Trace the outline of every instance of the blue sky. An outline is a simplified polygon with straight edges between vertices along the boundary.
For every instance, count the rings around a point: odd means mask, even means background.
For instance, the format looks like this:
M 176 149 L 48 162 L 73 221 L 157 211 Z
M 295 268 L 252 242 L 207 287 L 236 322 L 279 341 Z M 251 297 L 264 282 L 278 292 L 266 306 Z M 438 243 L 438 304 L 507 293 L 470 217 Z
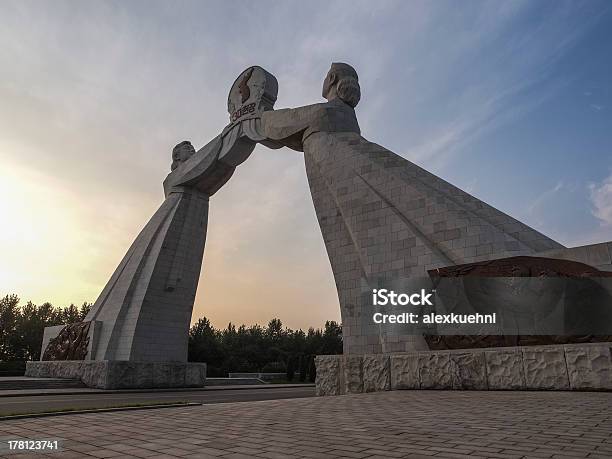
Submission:
M 359 72 L 363 98 L 356 110 L 365 137 L 386 147 L 569 246 L 612 240 L 612 3 L 605 1 L 299 1 L 165 1 L 27 1 L 3 1 L 0 27 L 0 212 L 9 223 L 0 233 L 0 248 L 9 262 L 0 270 L 2 293 L 16 292 L 25 299 L 63 304 L 94 300 L 134 237 L 163 199 L 161 182 L 169 171 L 171 146 L 186 138 L 199 147 L 220 132 L 228 120 L 225 104 L 230 85 L 244 68 L 257 63 L 273 73 L 279 80 L 278 108 L 320 102 L 321 84 L 331 61 L 350 62 Z M 274 151 L 259 147 L 225 187 L 213 197 L 204 266 L 194 316 L 208 315 L 215 324 L 265 322 L 276 315 L 293 327 L 321 326 L 325 319 L 340 318 L 333 280 L 311 203 L 301 154 L 285 149 Z

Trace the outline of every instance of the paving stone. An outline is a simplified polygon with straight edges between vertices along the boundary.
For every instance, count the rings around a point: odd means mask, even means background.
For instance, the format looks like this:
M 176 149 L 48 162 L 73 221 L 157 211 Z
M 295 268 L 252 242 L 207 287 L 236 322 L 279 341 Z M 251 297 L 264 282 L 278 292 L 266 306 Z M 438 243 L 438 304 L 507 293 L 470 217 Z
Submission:
M 460 455 L 503 458 L 526 457 L 612 457 L 612 431 L 610 424 L 611 392 L 446 391 L 417 391 L 403 390 L 298 399 L 223 404 L 136 411 L 64 415 L 60 417 L 3 421 L 0 428 L 3 437 L 21 435 L 26 439 L 49 438 L 61 431 L 66 439 L 66 457 L 107 456 L 153 457 L 161 454 L 185 457 L 303 457 L 320 458 L 343 457 L 438 457 Z M 596 437 L 587 439 L 582 431 L 594 433 Z

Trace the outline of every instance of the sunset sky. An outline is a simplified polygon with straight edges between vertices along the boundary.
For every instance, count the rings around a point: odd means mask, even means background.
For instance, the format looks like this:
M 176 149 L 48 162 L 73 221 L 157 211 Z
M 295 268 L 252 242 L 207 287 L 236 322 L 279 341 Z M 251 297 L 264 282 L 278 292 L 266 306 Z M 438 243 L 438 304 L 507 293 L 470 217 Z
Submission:
M 24 301 L 49 301 L 58 306 L 94 301 L 135 237 L 163 200 L 162 180 L 170 171 L 172 146 L 188 139 L 198 148 L 220 132 L 228 122 L 225 98 L 236 76 L 249 65 L 258 64 L 276 76 L 280 85 L 276 109 L 321 102 L 321 83 L 332 61 L 350 62 L 359 73 L 363 98 L 356 110 L 363 136 L 388 148 L 568 246 L 612 240 L 612 1 L 573 1 L 307 1 L 54 1 L 2 0 L 0 14 L 0 294 L 17 293 Z M 204 262 L 193 319 L 206 315 L 219 328 L 232 323 L 264 323 L 276 316 L 291 328 L 321 327 L 326 319 L 340 320 L 333 278 L 310 197 L 301 154 L 287 149 L 273 150 L 260 146 L 211 202 Z

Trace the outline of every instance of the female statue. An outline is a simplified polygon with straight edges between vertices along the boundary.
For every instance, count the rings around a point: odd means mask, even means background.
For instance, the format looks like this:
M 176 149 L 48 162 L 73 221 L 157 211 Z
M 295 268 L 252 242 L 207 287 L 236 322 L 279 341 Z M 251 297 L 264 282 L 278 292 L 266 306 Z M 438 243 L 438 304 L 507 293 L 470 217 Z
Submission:
M 203 258 L 209 209 L 209 198 L 227 182 L 233 173 L 236 165 L 245 160 L 255 147 L 255 142 L 244 134 L 245 127 L 253 121 L 246 120 L 231 126 L 197 152 L 189 141 L 184 141 L 175 146 L 172 153 L 171 172 L 163 183 L 165 200 L 132 244 L 92 308 L 85 320 L 103 322 L 89 359 L 102 360 L 170 361 L 187 361 L 188 331 Z
M 181 142 L 173 149 L 171 171 L 163 183 L 165 200 L 138 236 L 116 269 L 85 320 L 100 323 L 86 358 L 96 360 L 126 360 L 146 362 L 185 362 L 187 358 L 188 331 L 202 263 L 206 234 L 210 196 L 217 192 L 231 177 L 236 167 L 247 159 L 258 141 L 266 141 L 256 133 L 261 112 L 271 109 L 276 99 L 277 83 L 273 76 L 260 67 L 254 66 L 244 71 L 233 85 L 228 98 L 230 122 L 222 132 L 197 152 L 188 141 Z
M 388 336 L 367 317 L 363 295 L 380 285 L 379 280 L 425 277 L 431 269 L 508 256 L 524 255 L 563 246 L 388 150 L 362 138 L 354 109 L 361 97 L 357 73 L 353 67 L 344 63 L 333 63 L 324 81 L 322 95 L 328 102 L 291 109 L 272 110 L 262 113 L 260 131 L 269 146 L 272 142 L 303 152 L 309 184 L 316 212 L 336 282 L 341 309 L 345 353 L 391 352 L 428 349 L 422 336 Z

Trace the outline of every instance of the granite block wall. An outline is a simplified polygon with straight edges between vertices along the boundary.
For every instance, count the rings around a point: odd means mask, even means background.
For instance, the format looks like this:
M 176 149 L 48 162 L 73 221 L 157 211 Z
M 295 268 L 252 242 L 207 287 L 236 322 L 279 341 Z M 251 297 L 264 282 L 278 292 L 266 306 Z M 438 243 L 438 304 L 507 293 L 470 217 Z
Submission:
M 407 353 L 323 356 L 316 356 L 317 371 L 316 388 L 317 395 L 336 395 L 377 391 L 411 389 L 486 390 L 612 390 L 612 343 L 598 343 L 443 351 L 423 351 Z

